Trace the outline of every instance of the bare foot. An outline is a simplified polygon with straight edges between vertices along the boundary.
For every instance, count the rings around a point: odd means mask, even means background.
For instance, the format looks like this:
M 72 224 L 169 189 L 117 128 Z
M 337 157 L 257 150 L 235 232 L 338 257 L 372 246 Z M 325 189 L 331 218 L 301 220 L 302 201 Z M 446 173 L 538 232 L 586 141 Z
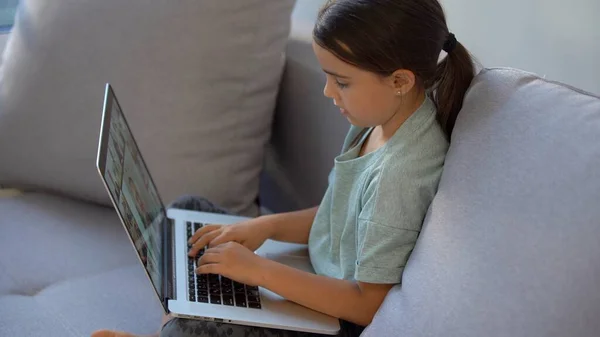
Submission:
M 146 335 L 142 336 L 124 332 L 107 330 L 99 330 L 94 332 L 93 332 L 90 337 L 156 337 L 160 336 L 158 334 L 152 335 Z

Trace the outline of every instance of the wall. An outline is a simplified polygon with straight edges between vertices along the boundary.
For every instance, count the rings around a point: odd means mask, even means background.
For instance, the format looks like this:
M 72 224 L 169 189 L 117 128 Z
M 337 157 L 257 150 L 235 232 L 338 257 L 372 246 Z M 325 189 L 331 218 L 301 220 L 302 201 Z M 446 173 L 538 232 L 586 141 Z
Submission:
M 447 14 L 449 27 L 456 35 L 485 66 L 511 66 L 534 72 L 554 80 L 559 80 L 600 95 L 600 8 L 599 0 L 511 0 L 498 1 L 480 0 L 441 0 Z

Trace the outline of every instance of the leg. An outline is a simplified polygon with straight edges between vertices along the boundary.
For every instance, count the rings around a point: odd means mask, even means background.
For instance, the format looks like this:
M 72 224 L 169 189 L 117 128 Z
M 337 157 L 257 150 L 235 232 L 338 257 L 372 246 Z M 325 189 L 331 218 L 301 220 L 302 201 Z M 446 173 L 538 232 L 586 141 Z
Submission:
M 184 196 L 179 198 L 169 205 L 168 208 L 174 208 L 190 210 L 212 213 L 225 214 L 234 214 L 229 211 L 214 204 L 208 200 L 204 198 L 192 196 Z
M 161 332 L 160 337 L 250 337 L 315 337 L 322 336 L 315 334 L 264 328 L 244 326 L 231 324 L 174 318 L 165 325 Z

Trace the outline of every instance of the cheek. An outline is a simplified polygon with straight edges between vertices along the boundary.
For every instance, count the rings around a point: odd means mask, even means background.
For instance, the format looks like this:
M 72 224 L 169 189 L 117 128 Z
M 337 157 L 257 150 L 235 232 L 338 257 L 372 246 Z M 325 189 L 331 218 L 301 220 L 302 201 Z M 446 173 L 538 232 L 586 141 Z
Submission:
M 387 115 L 390 109 L 391 104 L 389 96 L 384 93 L 380 90 L 363 90 L 352 94 L 348 93 L 343 95 L 344 106 L 354 115 L 363 117 L 370 120 L 378 120 L 382 116 Z

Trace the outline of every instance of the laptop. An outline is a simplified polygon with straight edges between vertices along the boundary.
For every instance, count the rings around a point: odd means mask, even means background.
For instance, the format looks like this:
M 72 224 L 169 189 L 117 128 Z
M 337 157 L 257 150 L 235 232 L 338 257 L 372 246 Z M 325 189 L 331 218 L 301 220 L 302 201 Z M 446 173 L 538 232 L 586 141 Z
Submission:
M 189 246 L 187 241 L 197 230 L 206 224 L 233 224 L 249 218 L 177 209 L 166 209 L 141 154 L 111 85 L 106 83 L 97 161 L 97 168 L 119 217 L 137 254 L 155 293 L 165 312 L 176 317 L 333 335 L 338 333 L 340 327 L 338 319 L 310 309 L 285 299 L 267 289 L 245 285 L 215 274 L 196 275 L 197 261 L 204 249 L 194 258 L 188 257 Z M 268 240 L 254 253 L 314 274 L 308 255 L 307 246 Z

